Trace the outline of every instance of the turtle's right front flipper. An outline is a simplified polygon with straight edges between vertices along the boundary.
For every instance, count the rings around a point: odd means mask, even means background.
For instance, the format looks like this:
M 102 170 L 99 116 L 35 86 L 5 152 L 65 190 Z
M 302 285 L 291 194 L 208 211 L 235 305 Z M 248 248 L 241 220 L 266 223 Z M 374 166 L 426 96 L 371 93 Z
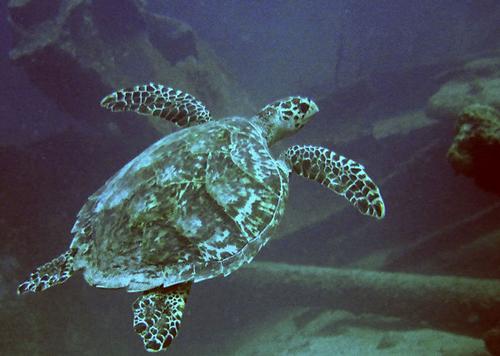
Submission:
M 121 89 L 110 94 L 101 100 L 101 106 L 114 112 L 125 111 L 133 111 L 139 114 L 160 117 L 166 120 L 174 123 L 180 127 L 186 127 L 210 121 L 211 117 L 209 112 L 202 103 L 193 96 L 187 93 L 161 85 L 161 84 L 150 83 L 146 85 L 140 85 L 129 88 Z
M 352 160 L 338 154 L 326 148 L 311 146 L 293 146 L 283 153 L 282 157 L 294 172 L 300 175 L 318 182 L 332 190 L 338 194 L 343 196 L 363 214 L 367 215 L 380 219 L 384 217 L 385 213 L 385 206 L 381 195 L 379 189 L 367 174 L 362 165 Z
M 76 253 L 76 249 L 70 249 L 58 257 L 47 263 L 39 267 L 31 274 L 29 279 L 18 286 L 17 293 L 19 294 L 23 294 L 27 292 L 36 292 L 45 290 L 55 285 L 64 283 L 73 273 L 73 267 L 74 257 Z

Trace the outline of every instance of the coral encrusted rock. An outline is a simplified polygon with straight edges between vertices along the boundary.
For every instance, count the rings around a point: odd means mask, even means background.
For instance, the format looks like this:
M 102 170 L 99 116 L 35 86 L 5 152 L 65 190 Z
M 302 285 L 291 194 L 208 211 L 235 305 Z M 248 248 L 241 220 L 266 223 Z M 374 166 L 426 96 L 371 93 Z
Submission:
M 456 172 L 474 178 L 477 184 L 484 189 L 500 194 L 500 170 L 497 168 L 500 167 L 500 113 L 492 107 L 476 104 L 465 108 L 457 121 L 456 128 L 457 132 L 452 145 L 448 152 L 448 159 Z

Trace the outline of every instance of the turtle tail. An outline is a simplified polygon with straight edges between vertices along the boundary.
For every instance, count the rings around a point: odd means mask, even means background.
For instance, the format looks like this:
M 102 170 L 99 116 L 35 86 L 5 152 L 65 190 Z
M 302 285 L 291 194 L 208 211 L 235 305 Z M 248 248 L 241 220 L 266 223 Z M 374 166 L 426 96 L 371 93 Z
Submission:
M 64 283 L 73 273 L 73 269 L 74 257 L 77 251 L 76 249 L 71 249 L 49 262 L 44 264 L 36 269 L 32 274 L 31 272 L 29 279 L 19 285 L 17 289 L 17 294 L 23 294 L 29 292 L 38 292 L 49 288 L 55 285 Z

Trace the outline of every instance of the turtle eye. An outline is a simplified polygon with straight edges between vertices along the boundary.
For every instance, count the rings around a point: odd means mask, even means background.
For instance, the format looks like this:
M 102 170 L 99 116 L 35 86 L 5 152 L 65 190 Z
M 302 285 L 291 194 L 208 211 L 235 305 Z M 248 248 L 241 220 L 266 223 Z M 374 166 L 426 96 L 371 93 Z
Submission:
M 310 106 L 306 103 L 301 103 L 299 107 L 301 112 L 305 114 L 309 109 Z

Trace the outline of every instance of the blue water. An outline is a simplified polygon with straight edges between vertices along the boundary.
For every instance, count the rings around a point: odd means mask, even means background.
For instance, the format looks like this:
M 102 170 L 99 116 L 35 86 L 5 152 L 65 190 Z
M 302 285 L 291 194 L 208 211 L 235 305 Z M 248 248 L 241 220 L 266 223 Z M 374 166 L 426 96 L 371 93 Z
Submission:
M 157 125 L 132 113 L 109 113 L 98 107 L 99 99 L 115 89 L 153 81 L 194 93 L 216 116 L 251 115 L 268 102 L 293 94 L 314 98 L 321 111 L 296 135 L 276 144 L 272 152 L 278 154 L 292 144 L 325 146 L 363 164 L 381 190 L 388 212 L 380 223 L 358 213 L 343 198 L 318 185 L 292 174 L 286 215 L 274 239 L 257 255 L 255 262 L 417 274 L 488 279 L 500 290 L 500 206 L 497 186 L 487 186 L 455 172 L 445 156 L 454 138 L 457 115 L 439 118 L 429 110 L 431 97 L 450 81 L 467 83 L 473 102 L 498 107 L 492 80 L 499 80 L 500 46 L 500 5 L 497 0 L 389 1 L 344 0 L 340 1 L 276 1 L 195 0 L 149 1 L 140 12 L 136 1 L 94 1 L 76 6 L 57 28 L 53 17 L 64 13 L 64 2 L 0 3 L 0 299 L 0 355 L 136 355 L 147 354 L 132 327 L 131 304 L 138 295 L 88 286 L 79 272 L 64 285 L 36 295 L 15 296 L 16 286 L 35 268 L 66 250 L 72 237 L 70 231 L 81 205 L 115 172 L 151 144 L 174 129 L 170 124 Z M 321 285 L 306 295 L 298 284 L 301 298 L 293 299 L 294 290 L 282 280 L 264 286 L 235 274 L 194 285 L 184 315 L 180 335 L 168 350 L 169 355 L 351 355 L 436 354 L 436 349 L 453 356 L 461 346 L 464 355 L 487 355 L 481 336 L 500 322 L 496 300 L 489 317 L 472 314 L 456 324 L 448 323 L 446 314 L 429 321 L 408 318 L 413 306 L 407 293 L 400 296 L 408 308 L 378 308 L 379 299 L 360 308 L 358 288 L 349 288 L 344 297 L 326 304 Z M 489 63 L 483 70 L 471 71 L 465 65 L 476 59 Z M 18 56 L 18 52 L 51 42 L 28 55 Z M 52 25 L 58 37 L 40 35 Z M 435 301 L 437 316 L 442 299 L 438 292 Z M 500 165 L 493 157 L 492 168 Z

